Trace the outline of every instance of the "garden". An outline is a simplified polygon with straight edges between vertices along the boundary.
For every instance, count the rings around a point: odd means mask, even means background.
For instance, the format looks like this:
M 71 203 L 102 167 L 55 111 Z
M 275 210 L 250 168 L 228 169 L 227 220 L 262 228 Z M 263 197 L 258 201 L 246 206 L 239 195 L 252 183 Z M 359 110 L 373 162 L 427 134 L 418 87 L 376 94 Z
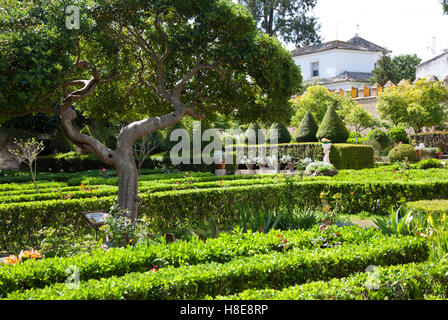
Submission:
M 66 13 L 66 1 L 14 1 L 0 15 L 0 86 L 0 134 L 5 137 L 4 151 L 18 166 L 0 170 L 0 300 L 199 300 L 204 301 L 247 300 L 446 300 L 448 291 L 448 177 L 447 153 L 448 89 L 439 82 L 422 80 L 384 90 L 378 101 L 379 118 L 374 118 L 352 98 L 339 96 L 321 86 L 302 84 L 301 72 L 286 49 L 275 38 L 259 32 L 248 9 L 227 0 L 171 1 L 80 1 Z M 78 20 L 66 20 L 71 11 Z

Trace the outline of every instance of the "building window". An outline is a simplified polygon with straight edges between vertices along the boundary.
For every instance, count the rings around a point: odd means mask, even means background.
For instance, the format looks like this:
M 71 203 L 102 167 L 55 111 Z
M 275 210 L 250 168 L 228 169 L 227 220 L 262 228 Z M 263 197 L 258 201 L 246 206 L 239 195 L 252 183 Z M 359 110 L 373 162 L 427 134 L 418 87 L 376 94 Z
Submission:
M 313 62 L 315 63 L 311 63 L 311 73 L 312 77 L 318 77 L 319 75 L 319 62 Z

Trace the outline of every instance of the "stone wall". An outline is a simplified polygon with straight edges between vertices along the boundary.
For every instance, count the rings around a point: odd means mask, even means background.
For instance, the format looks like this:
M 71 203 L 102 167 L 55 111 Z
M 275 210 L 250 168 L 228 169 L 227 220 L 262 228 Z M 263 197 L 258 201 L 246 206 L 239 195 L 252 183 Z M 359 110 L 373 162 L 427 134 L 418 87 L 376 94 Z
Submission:
M 10 143 L 8 136 L 3 133 L 0 133 L 0 170 L 6 170 L 4 169 L 13 170 L 18 170 L 19 168 L 20 162 L 9 152 L 7 148 Z
M 437 147 L 441 149 L 444 154 L 448 154 L 448 134 L 447 130 L 442 132 L 421 133 L 416 135 L 416 142 L 418 143 L 422 143 L 427 147 Z

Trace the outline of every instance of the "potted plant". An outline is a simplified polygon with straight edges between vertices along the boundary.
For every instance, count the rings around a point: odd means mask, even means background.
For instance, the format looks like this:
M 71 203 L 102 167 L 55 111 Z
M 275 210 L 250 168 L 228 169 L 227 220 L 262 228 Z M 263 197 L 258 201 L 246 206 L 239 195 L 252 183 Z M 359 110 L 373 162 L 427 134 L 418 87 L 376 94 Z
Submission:
M 440 148 L 437 148 L 436 155 L 437 159 L 443 159 L 443 153 Z
M 293 161 L 291 156 L 286 154 L 281 157 L 280 162 L 287 165 L 290 171 L 293 171 L 295 167 L 295 163 Z
M 248 157 L 244 155 L 240 158 L 240 163 L 246 165 L 248 170 L 253 170 L 255 165 L 255 160 Z
M 418 157 L 422 157 L 423 155 L 423 151 L 425 147 L 423 143 L 419 143 L 421 144 L 415 146 L 415 149 Z
M 217 164 L 218 169 L 222 170 L 225 169 L 225 152 L 218 150 L 219 151 L 215 151 L 213 158 L 215 163 Z
M 265 156 L 261 156 L 254 158 L 254 159 L 260 168 L 261 169 L 262 169 L 266 168 L 268 160 L 267 159 Z

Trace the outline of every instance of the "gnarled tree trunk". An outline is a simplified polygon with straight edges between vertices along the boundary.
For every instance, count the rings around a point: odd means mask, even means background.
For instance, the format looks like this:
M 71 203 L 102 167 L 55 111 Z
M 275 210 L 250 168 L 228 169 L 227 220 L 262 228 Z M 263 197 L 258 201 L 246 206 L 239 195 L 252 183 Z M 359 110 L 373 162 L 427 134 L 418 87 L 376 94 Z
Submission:
M 132 150 L 117 150 L 117 159 L 114 165 L 118 176 L 118 208 L 129 210 L 131 220 L 135 222 L 138 215 L 138 170 L 133 155 Z

